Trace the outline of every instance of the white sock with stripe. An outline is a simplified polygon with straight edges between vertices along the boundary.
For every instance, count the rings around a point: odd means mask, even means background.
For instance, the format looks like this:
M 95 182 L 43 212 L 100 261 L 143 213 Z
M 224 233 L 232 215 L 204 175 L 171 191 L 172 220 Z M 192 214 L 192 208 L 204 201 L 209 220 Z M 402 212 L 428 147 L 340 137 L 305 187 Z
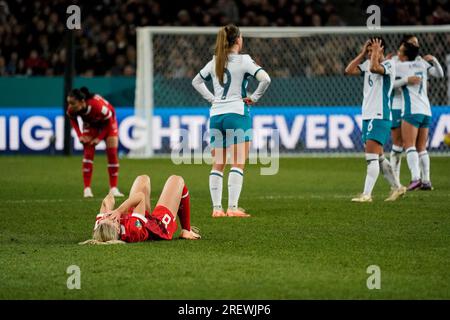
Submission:
M 365 195 L 371 195 L 373 189 L 378 177 L 380 169 L 379 160 L 379 156 L 378 154 L 366 153 L 365 156 L 367 163 L 367 172 L 365 181 L 364 192 Z
M 420 177 L 419 156 L 415 147 L 411 147 L 406 150 L 406 151 L 408 166 L 411 172 L 411 181 L 415 181 L 420 179 Z
M 379 157 L 379 163 L 381 171 L 383 175 L 388 182 L 392 188 L 398 189 L 400 186 L 400 184 L 397 179 L 390 163 L 385 157 L 384 155 L 383 155 Z
M 238 203 L 243 183 L 243 170 L 237 167 L 232 167 L 230 170 L 228 178 L 228 208 L 233 209 L 237 209 L 238 207 Z
M 390 163 L 395 176 L 398 182 L 400 181 L 400 171 L 402 156 L 403 149 L 401 146 L 393 145 L 392 148 L 390 155 Z
M 430 182 L 430 158 L 428 153 L 426 150 L 419 153 L 419 159 L 420 167 L 422 175 L 422 182 Z
M 219 171 L 215 170 L 211 170 L 209 178 L 209 185 L 213 208 L 218 210 L 222 210 L 222 200 L 223 178 L 223 173 Z

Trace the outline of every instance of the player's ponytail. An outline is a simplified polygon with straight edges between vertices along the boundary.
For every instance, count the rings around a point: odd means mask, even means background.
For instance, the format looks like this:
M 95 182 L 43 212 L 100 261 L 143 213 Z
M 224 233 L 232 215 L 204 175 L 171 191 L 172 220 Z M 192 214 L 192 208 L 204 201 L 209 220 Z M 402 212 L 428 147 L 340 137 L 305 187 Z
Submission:
M 68 96 L 71 97 L 72 97 L 79 101 L 86 100 L 91 98 L 95 95 L 92 92 L 91 93 L 87 87 L 82 87 L 79 89 L 74 89 L 69 92 Z
M 219 29 L 217 37 L 215 51 L 215 71 L 217 78 L 219 82 L 223 87 L 224 83 L 224 79 L 225 68 L 227 64 L 228 60 L 228 55 L 232 46 L 233 46 L 240 35 L 240 32 L 238 27 L 234 25 L 228 25 Z
M 88 88 L 84 86 L 85 87 L 81 87 L 80 90 L 85 96 L 87 100 L 88 99 L 89 99 L 93 97 L 94 95 L 94 93 L 90 92 Z

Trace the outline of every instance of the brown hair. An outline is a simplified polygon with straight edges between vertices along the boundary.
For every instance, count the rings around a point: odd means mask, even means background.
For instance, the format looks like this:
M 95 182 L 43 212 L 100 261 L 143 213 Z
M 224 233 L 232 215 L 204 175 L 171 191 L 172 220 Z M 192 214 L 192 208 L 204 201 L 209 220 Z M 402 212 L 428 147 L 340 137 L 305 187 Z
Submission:
M 223 86 L 224 82 L 223 80 L 224 76 L 225 68 L 228 61 L 228 55 L 232 46 L 233 46 L 240 35 L 240 31 L 238 27 L 234 25 L 230 24 L 220 29 L 217 36 L 215 51 L 215 72 L 220 84 Z

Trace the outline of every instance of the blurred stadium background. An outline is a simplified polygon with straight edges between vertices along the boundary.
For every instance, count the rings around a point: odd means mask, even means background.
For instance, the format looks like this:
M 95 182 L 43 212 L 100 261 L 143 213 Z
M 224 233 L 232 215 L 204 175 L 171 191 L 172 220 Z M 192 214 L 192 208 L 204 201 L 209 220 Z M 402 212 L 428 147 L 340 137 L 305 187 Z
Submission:
M 440 32 L 428 32 L 428 27 L 450 24 L 450 3 L 444 0 L 382 1 L 234 0 L 204 0 L 170 1 L 134 0 L 73 1 L 55 0 L 27 2 L 19 0 L 0 1 L 0 85 L 2 92 L 0 99 L 0 152 L 5 153 L 61 153 L 64 145 L 63 92 L 65 67 L 71 56 L 67 51 L 65 38 L 69 32 L 66 27 L 67 5 L 78 4 L 81 9 L 81 30 L 74 30 L 74 86 L 86 85 L 109 100 L 117 109 L 121 130 L 120 137 L 122 154 L 149 144 L 142 129 L 146 124 L 134 116 L 137 62 L 137 29 L 142 26 L 191 27 L 211 27 L 233 22 L 242 27 L 272 27 L 329 28 L 364 27 L 368 16 L 366 9 L 369 4 L 378 4 L 382 11 L 382 27 L 414 25 L 421 43 L 421 53 L 435 55 L 444 67 L 445 79 L 430 79 L 429 94 L 435 113 L 430 139 L 431 151 L 447 154 L 448 150 L 442 143 L 442 135 L 450 129 L 449 118 L 450 92 L 448 75 L 450 32 L 445 28 Z M 362 95 L 362 79 L 343 76 L 343 69 L 350 59 L 355 56 L 364 40 L 371 34 L 309 34 L 303 31 L 285 38 L 279 33 L 274 37 L 267 37 L 263 34 L 245 39 L 244 51 L 249 54 L 269 72 L 273 81 L 266 95 L 253 110 L 255 130 L 273 127 L 282 131 L 280 151 L 295 154 L 318 153 L 352 153 L 362 151 L 358 116 Z M 215 39 L 214 34 L 169 34 L 154 35 L 151 42 L 153 47 L 152 100 L 154 115 L 152 122 L 152 149 L 157 153 L 169 153 L 171 148 L 169 141 L 177 128 L 198 129 L 189 117 L 204 117 L 200 127 L 203 133 L 207 125 L 207 105 L 193 89 L 190 82 L 201 67 L 212 57 Z M 389 52 L 394 52 L 402 36 L 410 28 L 385 35 Z M 75 151 L 82 149 L 76 139 L 72 139 Z M 190 144 L 194 149 L 207 142 Z M 249 90 L 254 89 L 254 83 L 250 83 Z M 297 121 L 296 116 L 306 116 Z

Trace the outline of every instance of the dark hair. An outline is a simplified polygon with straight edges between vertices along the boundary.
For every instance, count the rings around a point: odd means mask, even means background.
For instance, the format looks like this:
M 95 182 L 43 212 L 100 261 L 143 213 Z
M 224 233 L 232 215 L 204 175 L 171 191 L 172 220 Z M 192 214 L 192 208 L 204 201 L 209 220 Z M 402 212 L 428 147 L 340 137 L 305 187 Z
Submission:
M 215 72 L 220 84 L 223 85 L 223 79 L 226 65 L 228 61 L 228 55 L 232 46 L 236 43 L 236 41 L 240 35 L 240 31 L 238 27 L 234 25 L 230 24 L 219 30 L 216 41 L 215 54 Z
M 381 42 L 381 46 L 383 47 L 383 51 L 386 52 L 386 43 L 384 39 L 385 38 L 383 38 L 380 36 L 375 36 L 370 39 L 371 40 L 371 44 L 374 40 L 380 40 Z
M 71 97 L 72 97 L 79 101 L 84 100 L 86 100 L 92 98 L 94 95 L 94 93 L 90 92 L 88 88 L 86 87 L 82 87 L 79 89 L 74 89 L 69 92 L 68 96 Z
M 404 34 L 400 43 L 400 46 L 405 43 L 406 43 L 412 38 L 416 37 L 415 35 L 409 34 L 405 34 L 405 36 Z
M 416 58 L 419 54 L 419 47 L 412 44 L 408 42 L 404 42 L 406 43 L 403 43 L 404 49 L 404 55 L 409 59 L 407 60 L 412 61 L 416 59 Z

